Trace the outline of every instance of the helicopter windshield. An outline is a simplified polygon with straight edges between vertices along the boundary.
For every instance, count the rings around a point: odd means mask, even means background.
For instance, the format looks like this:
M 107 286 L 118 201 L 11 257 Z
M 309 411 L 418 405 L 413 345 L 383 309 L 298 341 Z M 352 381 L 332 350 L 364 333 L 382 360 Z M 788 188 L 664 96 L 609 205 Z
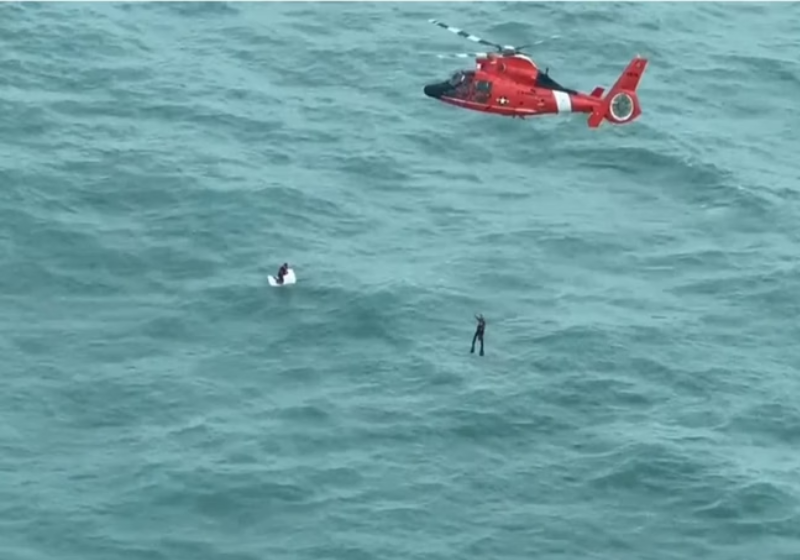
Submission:
M 449 78 L 448 82 L 452 87 L 465 86 L 470 84 L 474 75 L 474 72 L 466 70 L 467 71 L 457 71 Z
M 456 86 L 460 84 L 465 78 L 464 73 L 459 71 L 454 73 L 449 80 L 449 82 L 452 86 Z

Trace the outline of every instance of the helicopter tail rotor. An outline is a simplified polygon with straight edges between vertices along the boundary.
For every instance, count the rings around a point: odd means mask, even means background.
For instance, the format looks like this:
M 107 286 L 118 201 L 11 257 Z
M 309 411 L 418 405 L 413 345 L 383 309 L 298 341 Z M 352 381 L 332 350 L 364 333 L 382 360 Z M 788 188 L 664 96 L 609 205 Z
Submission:
M 638 118 L 642 111 L 636 91 L 649 61 L 637 55 L 627 66 L 610 90 L 594 108 L 588 119 L 587 123 L 590 128 L 597 128 L 604 120 L 616 125 L 629 123 Z M 603 88 L 597 87 L 593 92 L 594 97 L 599 98 L 603 93 Z

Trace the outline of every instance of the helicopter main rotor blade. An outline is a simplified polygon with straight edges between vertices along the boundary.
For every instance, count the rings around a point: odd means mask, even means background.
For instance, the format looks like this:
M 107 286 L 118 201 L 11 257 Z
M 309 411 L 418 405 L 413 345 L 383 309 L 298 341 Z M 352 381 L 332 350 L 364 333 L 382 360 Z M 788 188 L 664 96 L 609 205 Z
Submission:
M 459 53 L 455 54 L 440 54 L 436 56 L 441 59 L 451 59 L 455 58 L 460 59 L 485 58 L 489 57 L 489 53 Z
M 554 35 L 552 36 L 517 47 L 515 47 L 515 50 L 520 51 L 527 48 L 534 46 L 540 45 L 548 41 L 553 40 L 559 38 L 559 35 Z
M 430 19 L 429 22 L 455 34 L 474 42 L 493 47 L 499 50 L 503 50 L 502 46 L 485 40 L 462 30 L 448 25 L 435 19 Z

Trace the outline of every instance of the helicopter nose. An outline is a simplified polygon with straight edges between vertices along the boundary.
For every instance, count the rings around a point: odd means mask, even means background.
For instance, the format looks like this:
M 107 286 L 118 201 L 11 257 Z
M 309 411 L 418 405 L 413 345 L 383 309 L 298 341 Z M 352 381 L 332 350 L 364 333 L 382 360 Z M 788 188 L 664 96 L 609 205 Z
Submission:
M 423 90 L 425 95 L 432 98 L 437 99 L 441 98 L 444 94 L 448 88 L 443 84 L 439 83 L 437 84 L 430 84 L 425 86 Z

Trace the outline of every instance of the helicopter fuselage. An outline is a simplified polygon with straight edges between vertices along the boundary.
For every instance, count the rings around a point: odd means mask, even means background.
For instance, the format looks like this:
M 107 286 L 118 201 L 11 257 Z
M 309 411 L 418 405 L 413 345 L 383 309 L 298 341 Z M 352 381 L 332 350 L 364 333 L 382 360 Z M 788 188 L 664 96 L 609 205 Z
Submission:
M 591 112 L 602 100 L 561 86 L 545 73 L 540 72 L 535 63 L 527 56 L 517 54 L 510 56 L 492 55 L 476 59 L 475 70 L 460 70 L 445 81 L 424 86 L 425 95 L 449 104 L 473 110 L 507 116 L 519 117 L 576 112 Z

